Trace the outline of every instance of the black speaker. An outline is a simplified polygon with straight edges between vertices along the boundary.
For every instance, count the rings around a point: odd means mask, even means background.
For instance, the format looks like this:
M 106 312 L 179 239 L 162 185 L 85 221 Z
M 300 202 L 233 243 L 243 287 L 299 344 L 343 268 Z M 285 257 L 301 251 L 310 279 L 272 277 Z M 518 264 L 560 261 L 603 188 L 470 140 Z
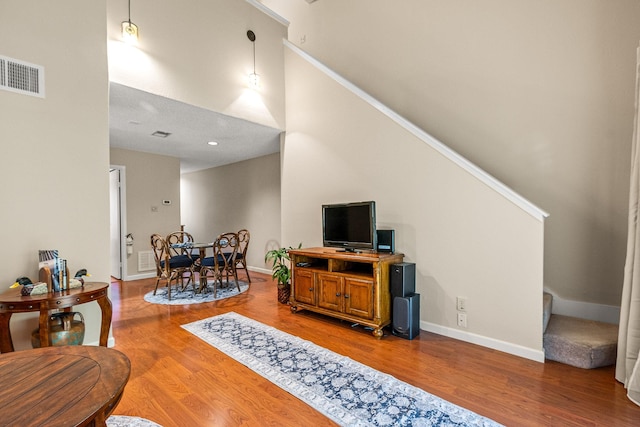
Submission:
M 416 337 L 419 333 L 420 298 L 420 294 L 413 294 L 406 297 L 394 297 L 393 302 L 393 309 L 392 334 L 410 340 Z
M 377 230 L 377 252 L 384 252 L 395 253 L 395 243 L 394 230 Z
M 403 262 L 405 263 L 392 264 L 390 272 L 390 289 L 392 297 L 405 297 L 415 293 L 415 263 Z

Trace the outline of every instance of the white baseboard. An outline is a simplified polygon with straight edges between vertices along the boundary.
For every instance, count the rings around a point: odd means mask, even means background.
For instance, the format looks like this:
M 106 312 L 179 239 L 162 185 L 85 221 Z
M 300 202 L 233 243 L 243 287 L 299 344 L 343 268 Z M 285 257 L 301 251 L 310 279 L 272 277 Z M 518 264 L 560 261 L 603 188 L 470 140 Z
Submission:
M 110 348 L 115 346 L 115 339 L 114 337 L 110 337 L 108 338 L 107 347 Z M 99 342 L 98 341 L 95 341 L 91 342 L 86 342 L 81 345 L 94 346 L 99 346 Z
M 272 270 L 270 269 L 256 267 L 248 266 L 248 270 L 270 275 L 272 274 Z
M 552 305 L 552 314 L 556 314 L 597 321 L 613 324 L 619 324 L 620 314 L 620 307 L 586 302 L 567 300 L 560 297 L 550 290 L 544 290 L 553 296 Z
M 144 279 L 157 277 L 155 272 L 150 272 L 148 273 L 144 273 L 132 275 L 129 275 L 122 279 L 124 281 L 130 281 Z M 249 266 L 248 269 L 250 271 L 254 271 L 270 275 L 272 274 L 272 271 L 269 269 Z
M 152 278 L 156 277 L 156 273 L 154 270 L 154 272 L 138 274 L 134 275 L 128 275 L 121 280 L 125 281 L 130 281 L 143 279 Z
M 428 322 L 421 321 L 420 326 L 423 330 L 478 345 L 539 362 L 544 363 L 545 358 L 543 350 L 537 350 L 479 335 L 457 329 L 450 328 Z

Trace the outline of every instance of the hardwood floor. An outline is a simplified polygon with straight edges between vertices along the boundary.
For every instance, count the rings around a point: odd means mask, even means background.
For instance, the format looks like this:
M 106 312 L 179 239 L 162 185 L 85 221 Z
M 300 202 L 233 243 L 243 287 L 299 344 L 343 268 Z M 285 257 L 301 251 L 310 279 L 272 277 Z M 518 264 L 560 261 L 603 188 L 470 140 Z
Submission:
M 112 329 L 117 349 L 129 356 L 132 366 L 131 376 L 115 414 L 145 417 L 164 426 L 330 426 L 335 424 L 309 406 L 181 328 L 183 324 L 226 312 L 233 311 L 312 342 L 377 369 L 447 400 L 509 426 L 640 426 L 640 408 L 628 400 L 623 386 L 614 380 L 614 367 L 585 370 L 553 362 L 539 363 L 423 331 L 416 339 L 409 341 L 388 334 L 378 341 L 368 331 L 334 319 L 307 312 L 292 314 L 288 306 L 277 303 L 275 285 L 269 276 L 251 272 L 253 282 L 249 290 L 240 296 L 211 303 L 182 306 L 155 305 L 144 302 L 143 295 L 154 288 L 155 279 L 112 283 L 113 321 Z

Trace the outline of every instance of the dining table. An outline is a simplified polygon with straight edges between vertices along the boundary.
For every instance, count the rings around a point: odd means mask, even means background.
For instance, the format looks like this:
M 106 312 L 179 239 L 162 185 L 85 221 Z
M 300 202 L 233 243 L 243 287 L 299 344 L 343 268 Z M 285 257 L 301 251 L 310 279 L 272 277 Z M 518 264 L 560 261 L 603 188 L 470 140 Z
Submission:
M 209 243 L 193 243 L 191 246 L 192 249 L 198 249 L 199 251 L 199 259 L 204 259 L 206 256 L 206 249 L 209 248 L 213 248 L 215 242 L 211 242 Z
M 196 243 L 188 242 L 183 243 L 179 243 L 173 244 L 170 246 L 175 249 L 184 249 L 192 253 L 192 249 L 197 249 L 199 253 L 199 257 L 195 262 L 194 260 L 195 271 L 199 271 L 199 265 L 202 259 L 206 258 L 206 252 L 207 248 L 213 248 L 215 242 L 194 242 Z M 202 284 L 197 288 L 196 293 L 202 292 L 203 288 Z

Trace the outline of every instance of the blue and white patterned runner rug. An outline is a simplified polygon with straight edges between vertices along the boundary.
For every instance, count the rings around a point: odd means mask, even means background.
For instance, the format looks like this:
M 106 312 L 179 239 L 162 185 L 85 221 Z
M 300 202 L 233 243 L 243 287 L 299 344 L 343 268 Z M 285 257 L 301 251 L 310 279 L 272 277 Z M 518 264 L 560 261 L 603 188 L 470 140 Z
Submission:
M 500 424 L 444 400 L 386 374 L 309 342 L 233 312 L 224 314 L 187 324 L 182 327 L 308 404 L 341 426 L 500 426 Z

